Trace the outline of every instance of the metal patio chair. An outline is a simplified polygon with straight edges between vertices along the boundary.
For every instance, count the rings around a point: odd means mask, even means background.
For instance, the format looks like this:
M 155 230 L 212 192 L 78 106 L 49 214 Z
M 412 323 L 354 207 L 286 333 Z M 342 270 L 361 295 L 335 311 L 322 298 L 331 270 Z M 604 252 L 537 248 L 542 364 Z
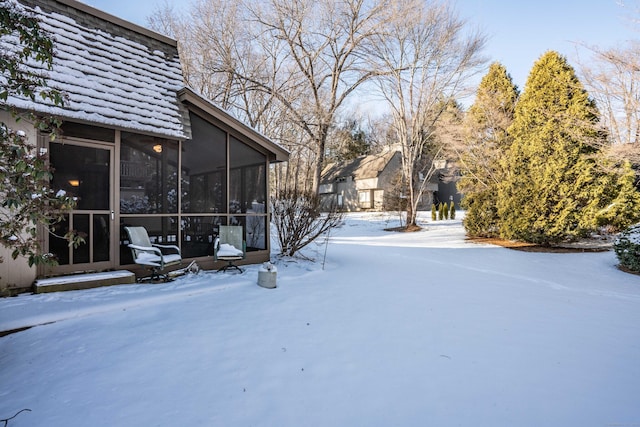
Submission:
M 131 242 L 128 246 L 132 251 L 134 262 L 151 270 L 151 276 L 139 279 L 138 281 L 147 280 L 160 280 L 169 281 L 170 277 L 165 270 L 168 267 L 182 263 L 182 259 L 180 249 L 175 245 L 151 244 L 146 228 L 141 226 L 124 226 Z
M 230 269 L 235 269 L 241 272 L 244 271 L 234 263 L 243 259 L 246 257 L 246 242 L 243 238 L 243 226 L 227 226 L 221 225 L 219 228 L 219 235 L 216 237 L 214 245 L 214 260 L 226 261 L 228 263 L 217 271 L 226 271 Z

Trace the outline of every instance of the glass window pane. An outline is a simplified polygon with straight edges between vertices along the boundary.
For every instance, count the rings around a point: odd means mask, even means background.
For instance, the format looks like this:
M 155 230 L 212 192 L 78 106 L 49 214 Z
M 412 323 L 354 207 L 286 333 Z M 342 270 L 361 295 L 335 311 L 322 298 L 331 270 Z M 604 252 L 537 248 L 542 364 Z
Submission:
M 120 165 L 120 207 L 121 213 L 129 214 L 134 213 L 177 213 L 178 195 L 177 174 L 178 152 L 178 142 L 141 135 L 123 132 L 122 137 Z
M 191 113 L 192 139 L 183 143 L 182 162 L 182 211 L 189 213 L 226 213 L 226 143 L 227 133 L 196 115 Z
M 86 147 L 67 144 L 53 143 L 50 146 L 50 163 L 54 170 L 53 178 L 51 182 L 51 187 L 54 191 L 63 190 L 68 194 L 77 197 L 77 210 L 109 210 L 110 168 L 110 151 L 103 149 Z

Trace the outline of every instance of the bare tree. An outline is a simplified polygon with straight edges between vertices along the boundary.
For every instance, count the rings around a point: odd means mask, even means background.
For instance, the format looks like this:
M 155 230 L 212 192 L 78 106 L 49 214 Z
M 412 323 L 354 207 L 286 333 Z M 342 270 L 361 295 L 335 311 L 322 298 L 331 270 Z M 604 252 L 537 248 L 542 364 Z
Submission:
M 281 100 L 286 99 L 302 99 L 307 97 L 301 93 L 297 83 L 289 78 L 290 60 L 283 40 L 275 37 L 261 26 L 256 24 L 251 5 L 233 0 L 198 0 L 193 3 L 187 16 L 182 17 L 167 6 L 155 12 L 149 20 L 153 28 L 177 38 L 185 76 L 188 85 L 232 114 L 288 149 L 291 153 L 289 163 L 275 166 L 275 182 L 282 185 L 297 187 L 314 181 L 311 171 L 315 151 L 309 142 L 308 136 L 296 123 L 297 118 L 291 114 L 291 109 Z
M 377 74 L 365 57 L 374 36 L 380 33 L 383 23 L 388 19 L 387 15 L 389 0 L 346 0 L 337 2 L 332 0 L 246 0 L 252 16 L 251 26 L 258 30 L 256 35 L 261 38 L 261 53 L 279 65 L 277 78 L 270 80 L 259 79 L 236 68 L 232 70 L 239 79 L 253 84 L 254 88 L 274 96 L 286 109 L 290 117 L 302 130 L 314 156 L 311 190 L 317 193 L 330 129 L 335 123 L 339 110 L 351 94 L 361 85 Z M 272 48 L 277 41 L 278 49 Z
M 616 159 L 623 159 L 631 161 L 635 166 L 640 164 L 640 43 L 636 40 L 630 40 L 626 45 L 610 48 L 591 46 L 584 46 L 591 54 L 588 59 L 578 59 L 581 75 L 585 85 L 595 100 L 600 111 L 602 123 L 609 137 L 609 154 Z M 637 28 L 640 21 L 640 1 L 636 0 L 623 1 L 617 0 L 617 4 L 625 14 L 621 24 Z
M 395 19 L 388 27 L 388 31 L 377 40 L 372 54 L 383 74 L 378 80 L 382 94 L 387 101 L 392 115 L 392 126 L 397 142 L 401 145 L 402 157 L 402 173 L 407 191 L 407 227 L 415 226 L 417 211 L 428 181 L 436 170 L 433 160 L 439 156 L 442 150 L 442 139 L 435 138 L 436 123 L 448 105 L 448 100 L 453 99 L 464 89 L 462 82 L 483 62 L 479 54 L 486 40 L 481 34 L 465 32 L 465 24 L 448 4 L 443 2 L 426 2 L 419 0 L 399 0 L 394 2 L 392 12 Z
M 640 163 L 640 42 L 630 42 L 626 47 L 605 49 L 595 48 L 590 48 L 593 55 L 588 64 L 582 63 L 581 71 L 585 84 L 596 101 L 602 116 L 603 125 L 606 129 L 611 145 L 611 151 L 615 157 L 627 158 L 636 164 Z

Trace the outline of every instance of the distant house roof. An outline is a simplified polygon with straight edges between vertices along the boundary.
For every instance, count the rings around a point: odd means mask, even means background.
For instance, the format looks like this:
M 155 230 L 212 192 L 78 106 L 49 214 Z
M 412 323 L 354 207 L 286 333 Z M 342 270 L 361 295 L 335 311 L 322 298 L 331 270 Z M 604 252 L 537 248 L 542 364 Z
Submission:
M 64 92 L 68 97 L 64 107 L 53 106 L 38 98 L 35 103 L 25 98 L 9 97 L 8 103 L 16 107 L 59 116 L 63 118 L 178 139 L 185 139 L 189 137 L 187 109 L 178 100 L 177 92 L 184 86 L 176 42 L 170 39 L 73 0 L 19 0 L 25 7 L 38 15 L 41 21 L 41 27 L 50 33 L 54 40 L 55 56 L 52 70 L 48 72 L 48 85 Z M 0 42 L 0 48 L 7 48 L 7 43 L 12 43 L 12 38 L 3 38 Z
M 321 183 L 330 183 L 341 177 L 351 176 L 355 179 L 365 179 L 378 177 L 393 157 L 401 154 L 397 151 L 389 151 L 381 154 L 368 155 L 358 157 L 352 160 L 332 163 L 326 166 L 322 172 Z

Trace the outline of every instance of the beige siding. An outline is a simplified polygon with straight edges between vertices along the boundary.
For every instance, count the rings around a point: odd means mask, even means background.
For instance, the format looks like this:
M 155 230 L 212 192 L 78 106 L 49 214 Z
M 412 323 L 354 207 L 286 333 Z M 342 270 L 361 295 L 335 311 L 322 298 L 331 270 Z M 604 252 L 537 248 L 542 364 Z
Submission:
M 368 178 L 364 179 L 360 179 L 356 180 L 356 188 L 359 190 L 375 189 L 378 188 L 378 178 Z
M 30 268 L 27 262 L 23 257 L 16 260 L 11 259 L 11 251 L 3 247 L 0 247 L 0 255 L 4 259 L 0 266 L 0 296 L 16 293 L 14 291 L 22 291 L 30 287 L 36 277 L 36 272 L 35 268 Z
M 26 259 L 20 258 L 13 260 L 11 256 L 11 250 L 0 245 L 0 257 L 3 259 L 0 263 L 0 295 L 5 294 L 15 288 L 25 288 L 30 286 L 36 277 L 36 269 L 29 267 Z M 0 121 L 7 124 L 11 128 L 24 131 L 27 135 L 28 140 L 35 144 L 37 141 L 37 132 L 31 124 L 24 119 L 17 123 L 6 111 L 0 111 Z

